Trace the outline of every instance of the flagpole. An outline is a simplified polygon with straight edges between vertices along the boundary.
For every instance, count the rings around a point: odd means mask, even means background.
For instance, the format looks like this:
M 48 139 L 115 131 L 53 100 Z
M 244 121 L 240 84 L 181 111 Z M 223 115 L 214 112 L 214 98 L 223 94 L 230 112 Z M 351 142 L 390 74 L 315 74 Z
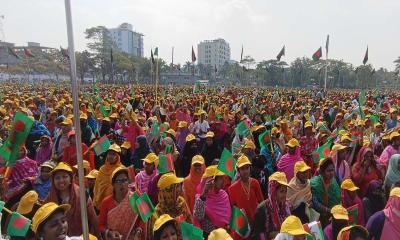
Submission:
M 155 82 L 155 103 L 157 106 L 158 95 L 157 90 L 158 92 L 158 57 L 157 55 L 156 62 L 156 67 Z
M 326 93 L 327 83 L 327 79 L 328 63 L 328 51 L 326 48 L 326 61 L 325 70 L 324 85 L 324 90 Z
M 66 19 L 68 40 L 70 61 L 71 87 L 73 99 L 73 111 L 75 122 L 74 120 L 76 147 L 76 153 L 78 166 L 79 186 L 82 186 L 79 188 L 80 196 L 80 207 L 82 226 L 83 237 L 85 240 L 89 240 L 88 221 L 86 203 L 86 197 L 84 181 L 84 175 L 82 153 L 81 132 L 79 118 L 78 86 L 76 72 L 76 62 L 75 55 L 73 31 L 70 0 L 65 0 Z

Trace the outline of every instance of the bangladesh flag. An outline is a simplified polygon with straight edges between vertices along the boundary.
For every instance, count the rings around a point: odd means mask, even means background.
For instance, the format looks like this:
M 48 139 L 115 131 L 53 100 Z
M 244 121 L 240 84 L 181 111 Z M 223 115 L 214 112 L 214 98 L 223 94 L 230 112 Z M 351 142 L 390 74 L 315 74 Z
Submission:
M 363 59 L 363 64 L 365 65 L 368 61 L 368 47 L 367 45 L 367 49 Z
M 26 48 L 24 48 L 24 53 L 26 57 L 33 57 L 31 58 L 35 57 L 35 56 L 30 49 Z
M 318 61 L 322 56 L 322 47 L 321 47 L 312 55 L 312 59 L 315 61 Z
M 24 144 L 26 139 L 28 136 L 34 123 L 31 119 L 22 113 L 18 111 L 15 116 L 13 126 L 10 134 L 3 145 L 0 148 L 0 154 L 6 162 L 8 167 L 12 167 L 15 163 L 18 157 L 19 151 L 20 146 Z
M 285 46 L 283 46 L 283 47 L 279 53 L 278 54 L 276 58 L 277 58 L 277 61 L 280 61 L 281 57 L 285 55 Z
M 102 102 L 100 105 L 100 109 L 102 113 L 103 117 L 108 117 L 110 114 L 112 109 L 111 105 L 106 107 Z
M 359 216 L 358 209 L 358 204 L 352 206 L 348 208 L 347 208 L 349 219 L 349 224 L 352 225 L 357 225 L 358 223 L 358 214 Z
M 27 218 L 16 212 L 11 213 L 11 217 L 8 225 L 7 230 L 8 235 L 16 237 L 25 237 L 29 229 L 31 224 L 31 220 Z
M 261 147 L 265 147 L 269 144 L 273 144 L 272 143 L 271 131 L 269 130 L 264 131 L 262 134 L 260 134 L 258 139 Z
M 359 94 L 358 98 L 359 108 L 360 116 L 363 121 L 365 119 L 365 115 L 362 109 L 363 105 L 367 102 L 367 100 L 366 96 L 365 91 L 361 91 Z
M 172 153 L 173 151 L 173 146 L 169 144 L 166 144 L 165 149 L 165 153 Z
M 137 214 L 139 214 L 138 208 L 137 207 L 136 202 L 139 198 L 139 196 L 137 192 L 136 191 L 130 196 L 129 201 L 130 205 L 132 210 Z
M 237 125 L 236 129 L 237 133 L 242 136 L 246 137 L 250 135 L 251 134 L 250 129 L 249 123 L 246 121 L 242 121 Z
M 165 137 L 166 135 L 166 130 L 167 132 L 169 128 L 168 124 L 162 123 L 159 127 L 160 136 Z
M 197 94 L 200 93 L 200 82 L 198 81 L 197 80 L 194 84 L 193 89 L 193 94 Z
M 375 115 L 371 115 L 370 117 L 371 121 L 375 124 L 379 123 L 379 118 Z
M 8 53 L 18 59 L 20 59 L 20 57 L 13 48 L 8 47 Z
M 245 214 L 238 208 L 234 206 L 232 209 L 232 213 L 230 221 L 230 227 L 243 238 L 247 238 L 250 232 L 250 228 L 248 220 Z
M 157 168 L 159 173 L 165 173 L 169 172 L 174 171 L 174 163 L 172 158 L 172 154 L 171 153 L 165 154 L 161 153 L 159 156 L 159 162 Z
M 154 211 L 154 207 L 147 193 L 145 191 L 136 201 L 136 205 L 140 216 L 144 222 L 147 222 L 149 218 L 150 218 Z
M 131 182 L 134 182 L 135 180 L 135 170 L 133 165 L 129 167 L 128 168 L 129 177 L 131 180 Z
M 160 127 L 158 123 L 156 122 L 155 121 L 152 125 L 150 133 L 150 142 L 155 138 L 160 136 Z
M 111 144 L 109 140 L 105 134 L 103 137 L 101 137 L 95 145 L 94 147 L 94 151 L 96 155 L 97 156 L 98 156 L 107 151 L 111 145 Z
M 331 142 L 329 142 L 325 144 L 316 149 L 312 154 L 312 155 L 314 162 L 314 163 L 318 164 L 320 160 L 324 158 L 329 157 L 330 152 Z
M 234 179 L 235 171 L 236 159 L 234 159 L 232 153 L 228 150 L 225 147 L 223 151 L 224 152 L 222 152 L 218 166 L 218 169 L 223 172 L 227 175 L 233 180 Z
M 182 236 L 182 240 L 203 240 L 203 231 L 200 229 L 191 224 L 190 224 L 185 221 L 182 221 L 180 225 Z

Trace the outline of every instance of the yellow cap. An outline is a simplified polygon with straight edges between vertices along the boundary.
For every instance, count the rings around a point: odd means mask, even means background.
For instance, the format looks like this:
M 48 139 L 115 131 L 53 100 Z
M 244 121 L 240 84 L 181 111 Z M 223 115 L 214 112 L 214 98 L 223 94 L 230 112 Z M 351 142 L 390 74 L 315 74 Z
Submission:
M 102 121 L 109 122 L 110 122 L 110 118 L 108 117 L 106 117 L 102 119 Z
M 165 132 L 169 134 L 170 134 L 175 137 L 176 135 L 175 129 L 174 131 L 172 128 L 169 129 Z
M 340 142 L 346 141 L 350 141 L 351 143 L 352 139 L 347 135 L 343 135 L 342 137 L 341 135 Z
M 35 233 L 37 233 L 37 231 L 41 223 L 45 221 L 50 215 L 56 211 L 56 210 L 61 209 L 65 212 L 66 212 L 70 209 L 70 205 L 68 204 L 57 205 L 57 204 L 53 202 L 49 202 L 40 207 L 36 212 L 32 219 L 32 231 Z
M 90 164 L 87 160 L 83 160 L 83 168 L 85 169 L 89 169 L 90 171 Z M 78 165 L 74 165 L 73 168 L 78 169 Z
M 127 168 L 124 166 L 120 166 L 118 167 L 112 172 L 111 176 L 111 180 L 113 180 L 114 176 L 118 173 L 122 172 L 126 172 L 126 173 L 128 176 L 129 178 L 129 172 L 128 168 Z
M 249 140 L 246 140 L 244 145 L 243 148 L 248 149 L 255 150 L 256 148 L 256 146 L 253 141 Z
M 120 146 L 114 143 L 114 144 L 111 145 L 108 150 L 109 152 L 111 150 L 117 152 L 117 153 L 121 153 L 121 149 Z
M 213 138 L 215 134 L 213 133 L 215 132 L 210 131 L 206 133 L 208 134 L 205 135 L 205 138 Z
M 63 162 L 60 162 L 51 172 L 52 176 L 53 174 L 54 176 L 55 172 L 60 171 L 66 171 L 72 173 L 73 171 L 71 167 L 67 164 Z
M 220 228 L 213 230 L 210 234 L 209 233 L 208 240 L 233 240 L 233 239 L 228 233 L 225 229 L 221 228 Z
M 321 166 L 330 159 L 332 158 L 327 157 L 325 158 L 323 158 L 320 160 L 318 166 L 319 164 L 319 168 Z
M 143 160 L 144 162 L 152 164 L 150 163 L 157 163 L 159 159 L 159 157 L 154 153 L 149 153 Z
M 32 211 L 34 204 L 38 202 L 38 195 L 35 191 L 31 190 L 32 191 L 28 191 L 25 195 L 23 195 L 19 203 L 16 211 L 21 214 L 24 215 L 29 213 Z
M 186 141 L 186 142 L 190 142 L 191 141 L 196 140 L 196 138 L 193 134 L 189 134 L 188 136 L 187 134 Z
M 251 163 L 247 156 L 243 155 L 241 155 L 238 159 L 236 165 L 237 168 L 240 168 L 246 165 L 251 165 Z
M 339 233 L 338 232 L 337 240 L 340 240 L 349 239 L 345 237 L 344 233 L 352 229 L 356 228 L 362 231 L 366 234 L 367 237 L 369 234 L 367 229 L 360 225 L 350 225 L 352 226 L 348 226 L 341 229 Z
M 304 124 L 304 128 L 312 127 L 310 128 L 314 127 L 313 126 L 311 122 L 309 121 L 308 121 Z
M 153 228 L 153 233 L 157 231 L 159 229 L 166 223 L 172 221 L 176 222 L 175 221 L 174 217 L 173 219 L 169 214 L 164 214 L 160 216 L 155 222 Z
M 336 205 L 331 209 L 331 213 L 335 219 L 340 220 L 349 220 L 348 213 L 348 211 L 341 205 Z
M 390 140 L 390 136 L 388 135 L 384 135 L 383 137 L 382 135 L 382 140 Z
M 72 124 L 73 124 L 71 119 L 70 118 L 66 118 L 66 120 L 65 118 L 63 122 L 61 122 L 61 125 L 72 126 Z
M 304 172 L 311 169 L 304 161 L 299 161 L 295 163 L 294 170 L 295 173 L 300 172 Z
M 114 118 L 114 119 L 118 118 L 118 114 L 116 113 L 114 113 L 109 116 L 110 119 Z
M 193 165 L 197 163 L 201 164 L 205 164 L 205 160 L 204 160 L 203 156 L 199 155 L 196 155 L 192 158 L 191 165 Z
M 161 176 L 157 184 L 158 188 L 161 190 L 166 188 L 174 184 L 182 183 L 184 179 L 182 178 L 178 178 L 174 173 L 170 172 L 171 173 L 167 173 Z
M 203 178 L 205 178 L 217 176 L 222 176 L 226 174 L 224 173 L 217 168 L 217 165 L 212 165 L 208 167 L 207 167 L 202 177 Z
M 390 192 L 390 196 L 389 194 L 390 197 L 397 196 L 395 197 L 400 197 L 400 187 L 397 187 L 393 188 Z
M 251 127 L 250 131 L 252 132 L 256 132 L 260 130 L 265 128 L 265 126 L 261 125 L 257 125 L 252 127 Z
M 390 134 L 390 139 L 392 142 L 393 138 L 398 137 L 400 136 L 399 132 L 395 131 Z
M 273 135 L 273 136 L 277 134 L 278 132 L 279 134 L 279 129 L 277 127 L 273 127 L 271 130 L 271 135 Z
M 398 110 L 394 108 L 390 108 L 390 113 L 396 113 L 397 111 Z
M 382 127 L 382 124 L 378 122 L 379 123 L 374 124 L 374 127 L 377 128 L 378 127 Z
M 343 150 L 347 148 L 348 147 L 340 144 L 336 144 L 332 147 L 331 151 L 331 155 L 332 153 L 333 155 L 337 153 L 338 151 Z
M 288 186 L 287 179 L 285 173 L 281 172 L 277 172 L 273 173 L 270 177 L 269 175 L 268 181 L 276 181 L 281 184 L 287 186 Z
M 350 179 L 346 179 L 342 182 L 341 187 L 341 188 L 349 191 L 355 191 L 360 189 L 354 184 L 354 182 Z
M 80 115 L 80 119 L 87 120 L 88 116 L 87 118 L 87 114 L 83 113 L 81 114 Z
M 350 134 L 345 130 L 343 129 L 339 131 L 339 135 L 341 136 Z
M 132 148 L 131 147 L 131 143 L 129 141 L 125 141 L 121 146 L 121 148 L 128 149 Z
M 187 122 L 183 121 L 180 121 L 178 124 L 178 128 L 183 128 L 187 127 Z
M 92 170 L 84 177 L 91 179 L 96 179 L 99 173 L 99 171 L 95 169 L 93 170 Z
M 291 215 L 292 216 L 288 216 L 283 222 L 281 226 L 280 233 L 287 233 L 293 236 L 304 235 L 308 235 L 308 232 L 305 231 L 303 225 L 298 217 Z
M 292 148 L 297 147 L 299 147 L 300 146 L 298 140 L 294 138 L 290 139 L 288 143 L 285 145 Z

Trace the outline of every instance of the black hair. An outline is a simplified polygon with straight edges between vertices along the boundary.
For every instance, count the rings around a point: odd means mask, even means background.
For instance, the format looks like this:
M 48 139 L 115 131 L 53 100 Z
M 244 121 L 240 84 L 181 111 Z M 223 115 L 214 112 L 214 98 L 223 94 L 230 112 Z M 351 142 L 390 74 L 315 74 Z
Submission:
M 161 239 L 161 235 L 163 231 L 166 227 L 171 226 L 175 229 L 176 233 L 178 233 L 177 230 L 175 223 L 173 220 L 171 220 L 165 223 L 156 231 L 154 233 L 153 239 L 155 240 L 159 240 Z
M 359 227 L 354 227 L 350 229 L 350 232 L 349 239 L 354 239 L 359 238 L 364 239 L 366 240 L 368 236 L 368 233 L 364 230 Z
M 348 226 L 348 222 L 347 220 L 337 219 L 336 219 L 332 217 L 332 227 L 333 239 L 337 239 L 337 237 L 339 233 L 343 228 Z
M 129 180 L 129 175 L 127 171 L 123 170 L 119 170 L 113 177 L 112 180 L 112 184 L 116 183 L 115 182 L 115 179 L 118 175 L 123 174 L 125 174 Z
M 320 174 L 324 173 L 329 166 L 334 164 L 333 163 L 333 162 L 331 158 L 329 156 L 325 161 L 320 167 Z
M 36 237 L 37 239 L 41 239 L 42 236 L 41 236 L 43 232 L 43 229 L 45 225 L 52 217 L 53 216 L 56 214 L 61 212 L 61 213 L 65 214 L 65 213 L 64 209 L 60 208 L 56 210 L 52 213 L 41 223 L 39 225 L 36 233 Z

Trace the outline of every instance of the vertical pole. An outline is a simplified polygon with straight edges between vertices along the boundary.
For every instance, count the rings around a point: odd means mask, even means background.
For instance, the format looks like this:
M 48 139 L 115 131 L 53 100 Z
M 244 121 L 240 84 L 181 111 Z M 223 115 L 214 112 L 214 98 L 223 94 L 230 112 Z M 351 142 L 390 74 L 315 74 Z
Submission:
M 324 85 L 324 90 L 326 93 L 327 83 L 327 79 L 328 63 L 328 52 L 326 49 L 326 61 L 325 70 Z
M 155 70 L 156 68 L 155 81 L 155 103 L 157 106 L 158 94 L 157 96 L 158 92 L 157 94 L 158 88 L 158 57 L 157 55 L 156 62 L 156 66 Z
M 86 204 L 86 197 L 84 185 L 84 175 L 82 153 L 81 132 L 79 118 L 79 113 L 78 90 L 78 86 L 76 74 L 76 63 L 74 47 L 74 42 L 72 21 L 70 0 L 65 0 L 66 21 L 67 27 L 68 41 L 70 61 L 70 68 L 73 102 L 74 124 L 76 135 L 75 134 L 76 142 L 76 147 L 78 168 L 79 184 L 81 187 L 79 188 L 80 194 L 80 207 L 82 226 L 83 236 L 85 240 L 89 240 L 88 222 Z

